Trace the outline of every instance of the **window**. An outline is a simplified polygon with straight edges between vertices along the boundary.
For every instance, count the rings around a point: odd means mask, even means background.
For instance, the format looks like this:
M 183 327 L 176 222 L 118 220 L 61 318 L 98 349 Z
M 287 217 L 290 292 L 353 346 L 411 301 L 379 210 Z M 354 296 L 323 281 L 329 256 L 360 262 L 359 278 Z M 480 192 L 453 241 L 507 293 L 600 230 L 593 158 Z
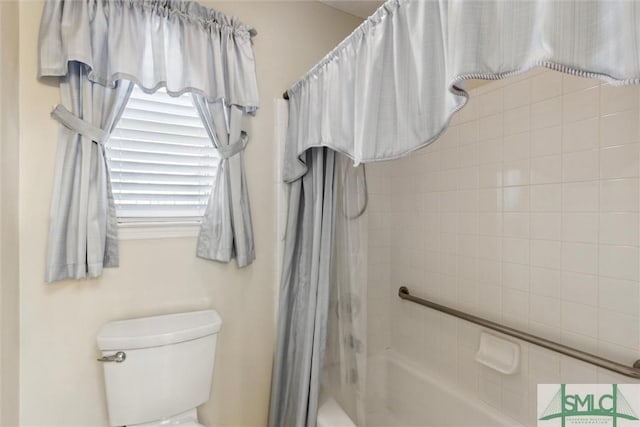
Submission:
M 210 192 L 216 176 L 219 157 L 210 140 L 189 94 L 178 97 L 171 97 L 163 89 L 147 95 L 136 86 L 117 126 L 106 145 L 106 154 L 119 222 L 199 222 L 207 205 Z

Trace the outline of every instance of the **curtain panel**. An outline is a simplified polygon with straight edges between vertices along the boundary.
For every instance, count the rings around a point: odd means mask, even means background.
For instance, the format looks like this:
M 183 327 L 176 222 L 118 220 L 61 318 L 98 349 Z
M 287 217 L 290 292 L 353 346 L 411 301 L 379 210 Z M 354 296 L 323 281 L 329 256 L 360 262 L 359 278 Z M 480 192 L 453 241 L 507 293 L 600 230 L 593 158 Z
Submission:
M 235 106 L 227 105 L 223 101 L 208 102 L 204 96 L 193 94 L 194 103 L 213 144 L 220 154 L 220 163 L 215 183 L 205 212 L 201 229 L 198 238 L 197 255 L 202 258 L 229 262 L 234 256 L 239 267 L 247 266 L 255 259 L 248 191 L 244 165 L 244 149 L 248 142 L 245 119 L 242 111 Z
M 336 152 L 323 148 L 313 148 L 305 154 L 305 162 L 309 164 L 309 173 L 291 185 L 289 192 L 289 202 L 282 275 L 280 289 L 276 347 L 272 377 L 269 419 L 269 427 L 295 426 L 300 427 L 314 427 L 316 423 L 326 342 L 334 232 L 334 185 Z
M 368 233 L 369 217 L 365 165 L 355 168 L 346 156 L 336 154 L 334 186 L 334 231 L 327 325 L 327 332 L 320 400 L 322 406 L 323 396 L 331 396 L 357 426 L 365 426 L 376 421 L 366 419 L 367 374 L 367 361 L 369 353 L 367 334 L 368 312 L 367 298 L 369 281 L 368 272 Z
M 325 146 L 348 155 L 357 163 L 398 158 L 432 142 L 445 130 L 453 114 L 464 106 L 468 96 L 463 89 L 465 79 L 500 79 L 540 66 L 560 71 L 604 80 L 613 85 L 640 84 L 640 4 L 632 1 L 600 0 L 531 1 L 463 0 L 389 0 L 288 91 L 290 113 L 284 168 L 284 179 L 291 182 L 303 175 L 307 168 L 301 157 L 310 147 Z
M 174 97 L 187 92 L 192 93 L 204 125 L 223 160 L 221 170 L 204 216 L 197 251 L 199 257 L 226 262 L 235 257 L 240 268 L 249 265 L 255 258 L 243 153 L 248 141 L 246 117 L 255 114 L 258 107 L 258 93 L 252 42 L 255 30 L 232 18 L 191 1 L 167 0 L 48 0 L 45 5 L 39 35 L 39 77 L 59 76 L 62 102 L 51 114 L 61 125 L 52 202 L 46 280 L 51 281 L 101 276 L 103 267 L 118 266 L 117 225 L 114 200 L 103 149 L 125 106 L 134 84 L 150 94 L 162 86 Z
M 51 114 L 61 124 L 50 219 L 48 258 L 46 277 L 48 282 L 70 278 L 96 277 L 101 275 L 103 267 L 118 267 L 117 224 L 115 214 L 115 206 L 109 178 L 104 145 L 110 132 L 114 127 L 122 113 L 133 88 L 133 83 L 119 80 L 113 89 L 88 81 L 86 67 L 80 63 L 75 62 L 69 65 L 68 74 L 61 79 L 60 86 L 62 102 Z

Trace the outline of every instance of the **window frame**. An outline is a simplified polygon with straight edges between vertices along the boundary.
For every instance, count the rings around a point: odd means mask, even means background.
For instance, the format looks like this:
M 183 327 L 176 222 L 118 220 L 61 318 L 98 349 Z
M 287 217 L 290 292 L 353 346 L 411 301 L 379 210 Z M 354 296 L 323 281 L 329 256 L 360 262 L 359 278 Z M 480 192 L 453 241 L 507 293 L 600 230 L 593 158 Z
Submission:
M 160 239 L 173 238 L 196 237 L 199 233 L 202 221 L 202 216 L 197 217 L 193 216 L 173 217 L 169 216 L 149 217 L 130 217 L 118 216 L 116 206 L 116 219 L 118 227 L 118 236 L 120 240 Z M 105 150 L 105 159 L 110 176 L 112 176 L 110 160 Z M 211 190 L 213 190 L 219 169 L 219 164 L 211 181 Z M 157 91 L 152 94 L 147 94 L 150 96 L 156 95 Z M 135 90 L 141 90 L 136 84 Z M 125 107 L 125 111 L 129 104 L 129 100 Z M 160 92 L 165 88 L 159 88 Z M 112 182 L 112 189 L 115 187 Z M 117 125 L 114 131 L 118 129 Z

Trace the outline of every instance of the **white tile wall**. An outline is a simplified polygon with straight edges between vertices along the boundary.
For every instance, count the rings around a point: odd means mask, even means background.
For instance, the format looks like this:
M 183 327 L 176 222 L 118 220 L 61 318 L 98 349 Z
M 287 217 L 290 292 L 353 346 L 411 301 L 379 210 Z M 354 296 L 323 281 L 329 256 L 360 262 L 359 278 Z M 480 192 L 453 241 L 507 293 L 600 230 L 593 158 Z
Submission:
M 536 70 L 510 80 L 493 82 L 475 90 L 468 105 L 452 120 L 452 126 L 438 142 L 401 160 L 368 166 L 371 207 L 370 234 L 380 233 L 384 238 L 370 238 L 370 290 L 370 304 L 376 305 L 369 325 L 370 353 L 390 347 L 421 363 L 432 365 L 483 400 L 528 425 L 535 425 L 536 384 L 543 382 L 630 382 L 605 371 L 533 346 L 523 345 L 522 366 L 517 376 L 503 376 L 473 362 L 479 329 L 398 299 L 397 288 L 404 283 L 415 293 L 628 364 L 640 358 L 640 150 L 639 89 L 634 87 L 615 88 L 590 80 L 543 70 Z

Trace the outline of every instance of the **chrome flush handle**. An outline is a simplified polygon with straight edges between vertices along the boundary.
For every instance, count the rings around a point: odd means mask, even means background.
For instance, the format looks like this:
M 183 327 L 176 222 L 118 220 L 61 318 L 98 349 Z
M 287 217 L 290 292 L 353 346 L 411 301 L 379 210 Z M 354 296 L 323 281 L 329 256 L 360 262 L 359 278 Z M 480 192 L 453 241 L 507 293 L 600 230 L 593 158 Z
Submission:
M 97 359 L 97 361 L 102 362 L 111 362 L 122 363 L 126 358 L 126 353 L 121 351 L 119 351 L 112 355 L 104 356 L 100 358 Z

